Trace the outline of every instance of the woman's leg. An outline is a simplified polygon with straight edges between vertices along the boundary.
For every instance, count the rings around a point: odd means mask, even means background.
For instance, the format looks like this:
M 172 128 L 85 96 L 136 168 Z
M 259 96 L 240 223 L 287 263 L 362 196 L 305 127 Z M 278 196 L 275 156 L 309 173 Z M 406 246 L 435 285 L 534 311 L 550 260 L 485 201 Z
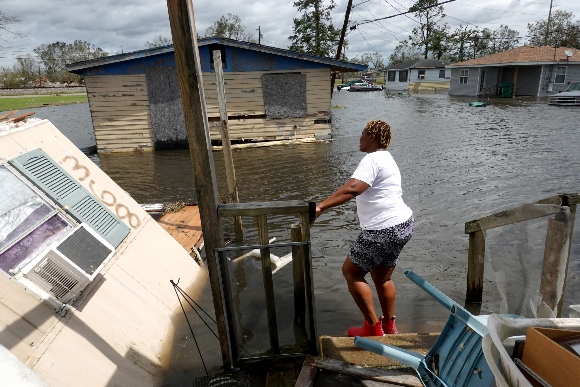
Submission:
M 384 318 L 384 321 L 389 321 L 394 315 L 396 291 L 395 285 L 392 279 L 392 274 L 396 266 L 388 267 L 378 265 L 371 272 L 371 276 L 374 283 L 381 306 Z
M 374 325 L 377 323 L 378 319 L 375 312 L 371 288 L 364 278 L 368 272 L 357 266 L 351 261 L 350 256 L 348 256 L 343 264 L 342 271 L 347 283 L 349 291 L 364 317 L 369 325 Z

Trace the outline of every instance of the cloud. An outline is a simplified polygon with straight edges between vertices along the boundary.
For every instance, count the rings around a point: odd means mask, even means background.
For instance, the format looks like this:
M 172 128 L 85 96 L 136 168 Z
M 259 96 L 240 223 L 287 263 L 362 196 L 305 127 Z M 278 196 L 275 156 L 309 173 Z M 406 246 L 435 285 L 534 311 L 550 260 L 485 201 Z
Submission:
M 159 35 L 170 37 L 170 32 L 166 0 L 94 0 L 30 0 L 24 1 L 0 0 L 0 8 L 6 14 L 20 18 L 23 22 L 9 26 L 16 32 L 27 33 L 26 38 L 1 41 L 0 67 L 12 67 L 17 56 L 32 53 L 34 48 L 42 44 L 59 41 L 70 42 L 78 39 L 90 42 L 112 54 L 132 51 L 144 48 L 146 42 Z M 197 32 L 202 36 L 209 26 L 223 15 L 230 13 L 240 16 L 247 32 L 253 32 L 256 37 L 259 26 L 263 35 L 262 44 L 284 48 L 289 46 L 288 36 L 292 35 L 293 19 L 299 15 L 293 4 L 294 0 L 233 0 L 194 1 Z M 476 3 L 466 0 L 459 0 L 445 5 L 446 21 L 452 29 L 460 25 L 468 25 L 496 29 L 502 24 L 519 31 L 522 37 L 527 33 L 527 24 L 546 17 L 550 6 L 538 0 L 514 0 L 507 2 L 481 0 Z M 400 40 L 405 40 L 416 25 L 411 14 L 362 25 L 353 31 L 348 30 L 348 55 L 349 59 L 370 51 L 380 51 L 386 60 Z M 396 14 L 400 11 L 405 11 L 413 4 L 413 0 L 353 0 L 353 8 L 350 18 L 350 25 Z M 342 28 L 348 0 L 337 0 L 332 16 L 334 27 Z M 555 4 L 558 9 L 565 9 L 562 5 Z

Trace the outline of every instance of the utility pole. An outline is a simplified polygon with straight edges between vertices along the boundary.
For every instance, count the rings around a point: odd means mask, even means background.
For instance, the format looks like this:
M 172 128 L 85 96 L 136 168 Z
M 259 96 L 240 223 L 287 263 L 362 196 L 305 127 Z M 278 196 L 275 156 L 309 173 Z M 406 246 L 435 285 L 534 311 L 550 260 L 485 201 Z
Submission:
M 552 6 L 553 0 L 551 0 L 550 5 L 549 13 L 547 22 L 546 31 L 544 42 L 545 47 L 547 45 L 550 27 L 551 20 L 551 16 Z
M 320 19 L 319 6 L 320 0 L 315 0 L 315 53 L 316 55 L 320 55 L 319 46 L 319 35 Z
M 260 25 L 257 30 L 258 30 L 258 44 L 261 45 L 261 32 Z
M 349 19 L 350 12 L 352 7 L 352 0 L 349 0 L 347 6 L 346 12 L 345 13 L 345 17 L 344 21 L 343 26 L 339 40 L 337 51 L 335 58 L 335 59 L 340 60 L 341 58 L 342 47 L 344 43 L 344 40 Z M 332 73 L 331 80 L 331 98 L 332 96 L 333 90 L 336 77 L 336 73 Z
M 232 368 L 232 359 L 229 344 L 228 324 L 226 317 L 221 289 L 219 268 L 215 254 L 215 249 L 224 246 L 222 227 L 217 215 L 218 200 L 217 187 L 205 102 L 201 67 L 197 42 L 193 4 L 193 0 L 167 0 L 168 14 L 173 41 L 176 66 L 182 99 L 182 104 L 191 159 L 193 166 L 194 177 L 206 253 L 210 284 L 213 297 L 214 311 L 218 330 L 223 366 L 229 372 Z

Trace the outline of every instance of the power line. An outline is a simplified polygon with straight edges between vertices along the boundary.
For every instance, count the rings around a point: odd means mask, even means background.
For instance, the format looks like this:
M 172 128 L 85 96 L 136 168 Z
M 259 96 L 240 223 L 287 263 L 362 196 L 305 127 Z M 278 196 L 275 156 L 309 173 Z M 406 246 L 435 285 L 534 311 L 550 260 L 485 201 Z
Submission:
M 398 12 L 402 12 L 399 10 L 394 6 L 387 0 L 383 0 L 388 4 L 394 9 Z M 421 24 L 420 22 L 414 19 L 407 15 L 403 15 L 407 18 L 416 23 Z M 402 8 L 403 6 L 395 0 Z
M 375 19 L 371 20 L 367 20 L 363 22 L 354 25 L 350 27 L 351 30 L 355 30 L 358 25 L 361 25 L 391 18 L 398 16 L 405 15 L 407 14 L 425 10 L 439 6 L 444 4 L 449 3 L 456 1 L 457 0 L 448 0 L 433 5 L 424 7 L 420 9 L 412 11 L 408 11 L 385 17 Z

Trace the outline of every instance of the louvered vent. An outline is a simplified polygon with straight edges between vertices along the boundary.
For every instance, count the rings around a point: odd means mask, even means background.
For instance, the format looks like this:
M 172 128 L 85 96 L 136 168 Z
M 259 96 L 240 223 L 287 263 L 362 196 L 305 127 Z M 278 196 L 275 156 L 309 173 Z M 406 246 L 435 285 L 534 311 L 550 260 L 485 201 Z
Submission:
M 56 263 L 49 258 L 48 258 L 34 269 L 34 273 L 44 281 L 36 281 L 37 284 L 46 291 L 52 293 L 57 299 L 61 300 L 78 285 L 78 281 L 64 270 Z
M 67 196 L 72 195 L 81 188 L 78 184 L 66 176 L 61 169 L 56 166 L 53 162 L 43 155 L 29 158 L 23 165 L 30 174 L 53 193 L 57 201 L 65 200 Z
M 56 203 L 63 208 L 79 222 L 87 224 L 114 247 L 118 246 L 128 234 L 130 230 L 121 220 L 95 197 L 55 162 L 41 149 L 37 149 L 10 160 L 11 164 Z
M 56 247 L 56 250 L 60 252 L 81 269 L 89 275 L 93 275 L 95 272 L 113 251 L 94 236 L 84 227 L 80 227 Z
M 116 249 L 85 224 L 81 224 L 62 239 L 56 242 L 22 269 L 22 273 L 26 279 L 39 287 L 61 303 L 68 303 L 75 299 L 80 293 L 94 278 L 114 254 Z
M 82 216 L 83 221 L 89 224 L 99 233 L 104 236 L 109 235 L 112 231 L 119 223 L 110 213 L 100 210 L 102 209 L 102 205 L 89 196 L 85 196 L 82 200 L 74 204 L 72 207 L 74 211 Z

